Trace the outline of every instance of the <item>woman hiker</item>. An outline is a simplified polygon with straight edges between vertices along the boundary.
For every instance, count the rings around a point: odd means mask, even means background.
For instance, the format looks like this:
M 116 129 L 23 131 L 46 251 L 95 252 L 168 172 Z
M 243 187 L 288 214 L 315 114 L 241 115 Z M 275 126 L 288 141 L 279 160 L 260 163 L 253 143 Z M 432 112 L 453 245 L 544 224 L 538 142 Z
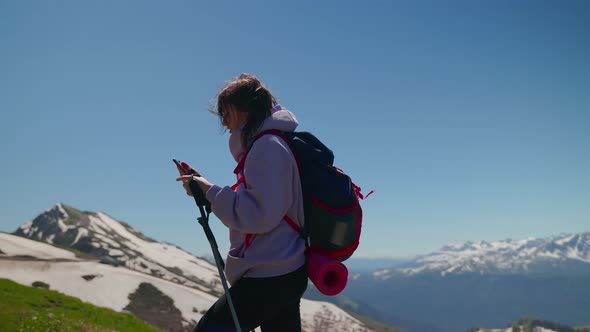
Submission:
M 210 203 L 213 212 L 229 230 L 230 246 L 226 261 L 225 273 L 231 286 L 229 292 L 242 330 L 248 331 L 260 326 L 263 332 L 301 332 L 300 301 L 307 287 L 308 279 L 305 264 L 305 243 L 296 231 L 284 220 L 285 216 L 302 228 L 304 219 L 302 193 L 297 163 L 287 143 L 275 135 L 264 135 L 258 138 L 258 134 L 271 129 L 287 132 L 294 131 L 298 124 L 294 115 L 279 105 L 269 90 L 253 75 L 243 74 L 228 82 L 218 95 L 215 113 L 219 116 L 221 122 L 230 132 L 229 149 L 238 166 L 236 170 L 238 182 L 233 186 L 218 186 L 201 177 L 186 175 L 179 177 L 176 181 L 182 181 L 188 195 L 192 195 L 188 183 L 190 179 L 196 181 Z M 194 332 L 223 331 L 236 331 L 227 300 L 224 294 L 207 312 L 195 327 Z

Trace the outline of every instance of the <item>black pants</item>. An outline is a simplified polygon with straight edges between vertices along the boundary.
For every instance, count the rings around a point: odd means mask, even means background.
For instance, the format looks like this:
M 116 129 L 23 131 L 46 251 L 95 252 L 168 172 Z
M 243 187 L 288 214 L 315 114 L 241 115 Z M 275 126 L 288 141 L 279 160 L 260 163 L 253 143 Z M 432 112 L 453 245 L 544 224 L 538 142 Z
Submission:
M 299 308 L 301 299 L 307 287 L 308 278 L 305 264 L 296 271 L 280 276 L 265 278 L 240 278 L 229 290 L 242 331 L 246 332 L 254 329 L 260 325 L 262 332 L 301 332 L 300 312 Z M 224 294 L 207 312 L 198 323 L 193 332 L 235 332 L 235 327 L 226 297 Z

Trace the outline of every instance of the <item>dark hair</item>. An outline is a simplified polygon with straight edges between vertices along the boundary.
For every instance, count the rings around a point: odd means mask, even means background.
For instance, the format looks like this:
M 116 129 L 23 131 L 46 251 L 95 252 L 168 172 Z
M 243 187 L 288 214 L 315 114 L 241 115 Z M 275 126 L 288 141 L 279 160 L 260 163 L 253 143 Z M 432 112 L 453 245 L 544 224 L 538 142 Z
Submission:
M 277 105 L 277 101 L 268 89 L 254 76 L 250 74 L 244 73 L 237 77 L 227 82 L 218 95 L 216 109 L 214 113 L 219 116 L 221 122 L 224 123 L 224 118 L 228 109 L 232 107 L 238 111 L 248 113 L 247 121 L 242 130 L 242 142 L 248 148 L 255 133 L 270 114 L 273 107 Z

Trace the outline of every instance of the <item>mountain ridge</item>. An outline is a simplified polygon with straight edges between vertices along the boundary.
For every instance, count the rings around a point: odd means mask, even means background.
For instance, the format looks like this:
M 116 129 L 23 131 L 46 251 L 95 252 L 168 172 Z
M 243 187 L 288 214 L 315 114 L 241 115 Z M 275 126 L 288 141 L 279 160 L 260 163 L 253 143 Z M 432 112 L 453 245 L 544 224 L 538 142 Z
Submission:
M 401 267 L 380 269 L 372 272 L 375 278 L 386 279 L 395 274 L 410 275 L 422 273 L 439 273 L 444 276 L 451 273 L 510 274 L 535 273 L 544 273 L 562 271 L 568 271 L 575 269 L 583 273 L 590 273 L 590 232 L 573 233 L 566 233 L 540 238 L 529 238 L 522 240 L 479 241 L 475 242 L 468 241 L 461 244 L 449 244 L 432 253 L 418 256 Z
M 218 296 L 223 290 L 220 284 L 216 267 L 212 265 L 205 259 L 197 257 L 175 245 L 162 243 L 144 235 L 136 228 L 126 223 L 116 220 L 104 212 L 81 211 L 67 205 L 60 203 L 42 213 L 32 221 L 25 223 L 16 230 L 13 234 L 75 249 L 98 258 L 103 262 L 117 266 L 122 265 L 128 268 L 205 291 Z M 203 272 L 195 272 L 195 267 Z

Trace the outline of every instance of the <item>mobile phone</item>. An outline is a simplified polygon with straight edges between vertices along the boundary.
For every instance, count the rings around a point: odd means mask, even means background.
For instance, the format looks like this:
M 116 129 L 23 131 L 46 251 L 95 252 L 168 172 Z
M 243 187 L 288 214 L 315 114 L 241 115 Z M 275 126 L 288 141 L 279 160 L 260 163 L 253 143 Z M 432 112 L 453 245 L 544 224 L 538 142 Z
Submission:
M 190 186 L 191 190 L 194 194 L 194 198 L 196 202 L 199 206 L 205 206 L 209 212 L 210 210 L 210 202 L 206 199 L 205 195 L 199 187 L 195 181 L 190 181 Z M 185 162 L 174 159 L 172 159 L 178 170 L 181 176 L 189 174 L 200 176 L 200 174 L 193 168 Z
M 173 161 L 177 167 L 178 170 L 181 176 L 184 175 L 193 174 L 191 175 L 201 176 L 197 171 L 188 164 L 186 162 L 174 159 L 173 160 Z
M 184 162 L 179 161 L 175 159 L 172 159 L 178 170 L 180 175 L 183 176 L 188 174 L 188 169 L 185 169 L 182 164 Z M 185 163 L 187 166 L 189 165 Z

